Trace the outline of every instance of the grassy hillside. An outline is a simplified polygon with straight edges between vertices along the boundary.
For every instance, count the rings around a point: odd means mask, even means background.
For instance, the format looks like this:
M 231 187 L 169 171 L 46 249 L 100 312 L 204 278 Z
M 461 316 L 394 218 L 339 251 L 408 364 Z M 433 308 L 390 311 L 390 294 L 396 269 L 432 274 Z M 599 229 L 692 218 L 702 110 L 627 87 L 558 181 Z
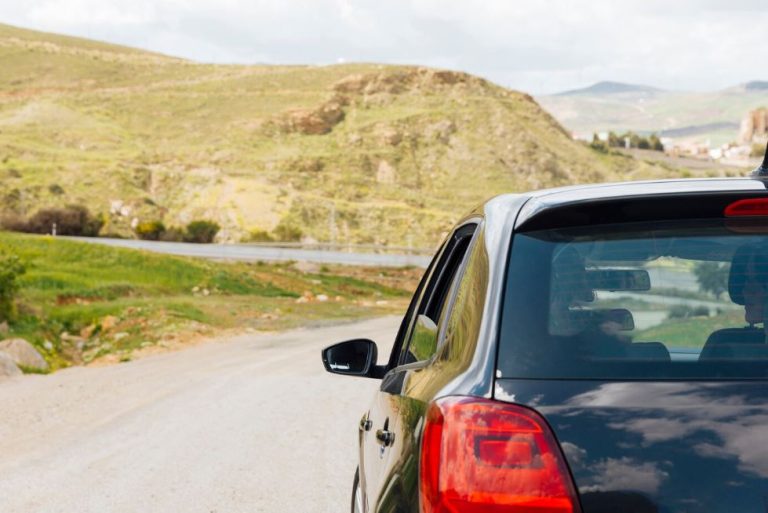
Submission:
M 537 101 L 571 131 L 582 134 L 588 134 L 601 131 L 661 132 L 665 130 L 684 129 L 678 136 L 687 138 L 685 131 L 696 139 L 703 141 L 709 139 L 714 146 L 737 140 L 740 120 L 751 110 L 768 105 L 768 90 L 754 87 L 739 86 L 720 91 L 710 92 L 681 92 L 654 90 L 638 90 L 608 94 L 592 94 L 588 89 L 569 94 L 563 94 L 537 97 Z
M 212 334 L 226 328 L 265 330 L 281 329 L 315 322 L 402 312 L 422 269 L 392 270 L 318 267 L 314 272 L 301 271 L 288 264 L 219 263 L 81 243 L 52 238 L 0 232 L 0 249 L 19 256 L 25 264 L 26 273 L 20 278 L 19 315 L 4 338 L 21 336 L 33 343 L 55 368 L 75 363 L 86 363 L 101 358 L 130 359 L 134 351 L 152 351 L 160 347 L 188 341 L 196 336 Z
M 82 203 L 95 212 L 110 214 L 103 232 L 131 235 L 130 222 L 161 218 L 167 226 L 184 224 L 195 218 L 209 218 L 221 224 L 220 240 L 241 240 L 254 230 L 308 236 L 323 241 L 433 245 L 456 218 L 483 199 L 498 193 L 574 183 L 676 175 L 675 170 L 621 156 L 600 154 L 575 141 L 531 97 L 466 74 L 422 68 L 365 64 L 330 66 L 234 66 L 198 64 L 132 49 L 0 25 L 0 197 L 5 211 L 27 216 L 42 206 Z

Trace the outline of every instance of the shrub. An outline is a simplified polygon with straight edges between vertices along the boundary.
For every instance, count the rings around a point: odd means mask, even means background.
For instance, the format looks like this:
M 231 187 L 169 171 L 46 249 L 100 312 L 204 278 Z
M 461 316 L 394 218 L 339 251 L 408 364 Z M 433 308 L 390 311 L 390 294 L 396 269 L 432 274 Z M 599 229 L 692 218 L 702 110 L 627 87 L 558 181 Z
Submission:
M 186 228 L 186 233 L 184 240 L 188 242 L 199 243 L 212 243 L 221 226 L 214 222 L 205 220 L 196 220 L 188 224 Z
M 243 240 L 243 242 L 272 242 L 276 239 L 265 230 L 255 229 L 257 230 L 251 230 L 247 236 Z
M 58 184 L 53 184 L 48 187 L 49 192 L 52 194 L 57 195 L 61 195 L 65 192 L 63 188 Z
M 135 227 L 135 232 L 138 237 L 143 240 L 160 240 L 160 239 L 166 230 L 164 224 L 158 220 L 148 221 L 141 222 Z
M 303 234 L 302 230 L 295 226 L 282 220 L 275 228 L 273 231 L 274 239 L 285 242 L 298 241 L 300 240 Z
M 668 314 L 668 319 L 678 319 L 691 317 L 693 313 L 693 309 L 687 305 L 680 304 L 676 305 L 672 305 L 669 309 Z
M 70 205 L 63 208 L 49 208 L 39 210 L 25 222 L 17 223 L 14 229 L 22 232 L 43 234 L 52 233 L 55 225 L 55 233 L 60 235 L 96 237 L 104 224 L 103 216 L 92 216 L 86 207 L 79 205 Z
M 25 268 L 18 256 L 8 253 L 4 251 L 0 251 L 0 320 L 5 321 L 13 320 L 16 315 L 15 297 L 19 288 L 18 277 L 25 273 Z

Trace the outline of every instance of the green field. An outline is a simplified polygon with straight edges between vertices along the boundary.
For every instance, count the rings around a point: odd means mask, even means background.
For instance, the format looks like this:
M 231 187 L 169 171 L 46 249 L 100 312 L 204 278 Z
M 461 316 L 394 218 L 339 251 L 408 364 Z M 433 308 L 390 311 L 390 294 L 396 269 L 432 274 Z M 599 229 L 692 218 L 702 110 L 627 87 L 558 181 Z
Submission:
M 29 236 L 0 232 L 0 249 L 20 256 L 27 270 L 20 280 L 21 288 L 18 299 L 19 313 L 5 338 L 20 336 L 34 344 L 54 368 L 101 359 L 131 359 L 133 351 L 145 351 L 218 333 L 227 329 L 273 330 L 392 313 L 401 313 L 422 270 L 414 269 L 332 268 L 320 267 L 314 272 L 301 272 L 291 264 L 223 263 L 80 243 L 47 237 Z M 317 299 L 322 295 L 328 296 L 324 302 Z

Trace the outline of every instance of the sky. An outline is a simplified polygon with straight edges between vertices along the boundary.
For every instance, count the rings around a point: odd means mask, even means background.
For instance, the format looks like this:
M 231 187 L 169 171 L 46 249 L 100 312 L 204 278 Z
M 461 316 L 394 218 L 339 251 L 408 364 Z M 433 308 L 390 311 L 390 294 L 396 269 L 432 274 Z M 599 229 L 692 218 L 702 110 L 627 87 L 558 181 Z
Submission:
M 767 0 L 311 0 L 0 0 L 0 22 L 127 45 L 203 62 L 253 64 L 331 64 L 343 62 L 371 62 L 413 64 L 461 70 L 480 75 L 502 85 L 534 94 L 545 94 L 583 87 L 604 80 L 642 84 L 673 90 L 716 90 L 752 80 L 768 80 Z

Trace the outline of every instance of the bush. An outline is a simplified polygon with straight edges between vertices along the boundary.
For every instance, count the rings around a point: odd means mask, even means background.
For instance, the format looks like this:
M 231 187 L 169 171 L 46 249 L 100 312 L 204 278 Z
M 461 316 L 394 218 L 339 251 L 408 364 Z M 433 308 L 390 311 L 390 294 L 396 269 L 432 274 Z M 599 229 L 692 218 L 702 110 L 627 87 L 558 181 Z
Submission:
M 158 220 L 148 221 L 141 222 L 135 227 L 135 232 L 138 237 L 143 240 L 160 240 L 166 230 L 164 224 Z
M 104 224 L 103 216 L 92 216 L 86 207 L 78 205 L 71 205 L 63 208 L 53 208 L 41 209 L 26 221 L 21 218 L 9 219 L 4 220 L 3 224 L 5 228 L 17 231 L 30 233 L 45 234 L 53 233 L 54 227 L 57 235 L 96 237 Z
M 274 242 L 274 237 L 265 230 L 255 229 L 257 230 L 251 230 L 247 236 L 243 240 L 243 242 Z
M 303 234 L 301 229 L 287 222 L 281 221 L 275 228 L 273 231 L 274 238 L 279 241 L 285 242 L 300 241 Z
M 184 240 L 188 242 L 199 243 L 212 243 L 221 226 L 214 222 L 205 220 L 197 220 L 187 224 Z
M 668 313 L 668 319 L 678 319 L 691 317 L 693 313 L 693 309 L 687 305 L 677 304 L 679 305 L 673 305 L 669 308 Z
M 9 321 L 14 319 L 16 315 L 15 297 L 19 288 L 18 277 L 25 273 L 25 268 L 18 256 L 8 253 L 4 251 L 0 251 L 0 321 Z
M 711 311 L 705 306 L 692 307 L 684 304 L 679 304 L 677 305 L 673 305 L 669 308 L 668 315 L 668 319 L 681 319 L 693 317 L 708 317 Z

